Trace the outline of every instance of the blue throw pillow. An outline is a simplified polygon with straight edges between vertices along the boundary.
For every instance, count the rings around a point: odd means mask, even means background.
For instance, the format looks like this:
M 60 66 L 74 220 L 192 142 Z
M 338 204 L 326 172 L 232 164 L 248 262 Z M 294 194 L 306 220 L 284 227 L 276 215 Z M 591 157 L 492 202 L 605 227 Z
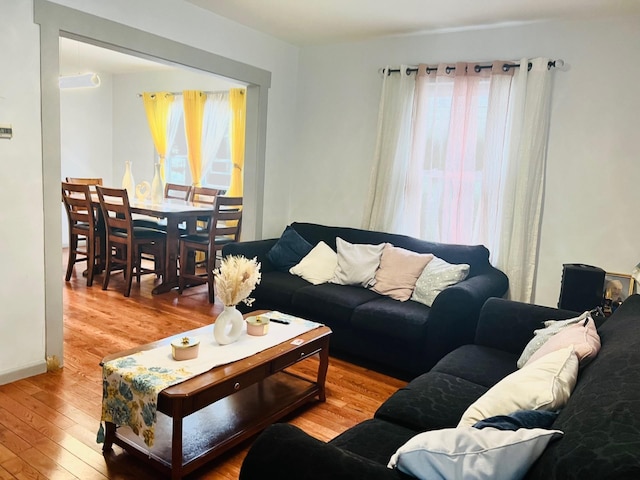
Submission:
M 314 247 L 295 231 L 291 226 L 287 226 L 277 243 L 267 252 L 267 257 L 274 267 L 278 270 L 288 272 L 290 268 L 298 264 Z
M 559 413 L 558 411 L 530 410 L 521 410 L 508 415 L 500 415 L 484 419 L 474 424 L 473 427 L 480 429 L 487 427 L 491 427 L 503 430 L 517 430 L 521 428 L 525 428 L 529 429 L 534 428 L 550 429 Z

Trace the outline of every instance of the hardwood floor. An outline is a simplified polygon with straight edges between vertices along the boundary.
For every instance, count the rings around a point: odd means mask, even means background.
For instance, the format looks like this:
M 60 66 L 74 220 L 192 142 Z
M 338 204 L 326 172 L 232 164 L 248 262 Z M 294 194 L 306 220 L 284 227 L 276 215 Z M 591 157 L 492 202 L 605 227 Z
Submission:
M 222 309 L 221 304 L 208 304 L 206 285 L 189 289 L 181 296 L 175 291 L 156 296 L 150 295 L 156 280 L 150 275 L 143 277 L 139 285 L 134 280 L 130 298 L 123 297 L 124 282 L 121 275 L 112 276 L 108 292 L 101 289 L 102 275 L 96 276 L 93 287 L 87 287 L 81 273 L 85 264 L 78 263 L 71 281 L 63 285 L 64 313 L 64 368 L 9 384 L 0 386 L 0 479 L 74 479 L 89 480 L 96 479 L 149 480 L 159 478 L 158 473 L 115 446 L 113 452 L 103 456 L 100 444 L 95 443 L 99 424 L 102 394 L 100 360 L 106 355 L 211 323 Z M 285 420 L 300 427 L 315 437 L 327 441 L 358 422 L 370 417 L 386 397 L 407 383 L 331 357 L 327 380 L 327 402 L 310 404 Z M 192 479 L 237 479 L 242 461 L 251 442 L 247 442 L 185 478 Z M 313 357 L 295 367 L 302 373 L 318 360 Z

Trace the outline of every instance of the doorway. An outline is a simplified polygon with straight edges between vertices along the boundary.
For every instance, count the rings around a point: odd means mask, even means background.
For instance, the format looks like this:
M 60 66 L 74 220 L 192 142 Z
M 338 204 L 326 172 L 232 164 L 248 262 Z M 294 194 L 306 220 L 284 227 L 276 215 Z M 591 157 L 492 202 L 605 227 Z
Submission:
M 167 62 L 239 81 L 247 85 L 247 110 L 245 160 L 245 203 L 252 206 L 245 216 L 246 238 L 259 238 L 262 231 L 264 180 L 264 165 L 267 111 L 267 95 L 271 80 L 270 72 L 99 17 L 43 0 L 34 0 L 34 20 L 40 27 L 41 94 L 43 159 L 44 238 L 45 252 L 44 256 L 46 356 L 63 360 L 62 269 L 60 258 L 62 242 L 59 181 L 61 177 L 61 167 L 59 67 L 59 36 L 70 38 L 101 47 L 160 62 Z

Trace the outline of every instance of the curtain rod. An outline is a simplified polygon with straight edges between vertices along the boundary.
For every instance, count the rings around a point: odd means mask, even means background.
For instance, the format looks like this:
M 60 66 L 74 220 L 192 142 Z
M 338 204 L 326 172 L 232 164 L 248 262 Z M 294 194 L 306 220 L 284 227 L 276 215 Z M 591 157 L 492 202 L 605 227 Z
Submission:
M 202 93 L 206 94 L 210 94 L 227 93 L 230 91 L 228 90 L 223 90 L 219 91 L 202 91 Z M 179 95 L 183 95 L 183 92 L 165 92 L 167 93 L 175 96 Z M 142 93 L 137 93 L 137 97 L 142 97 Z M 241 90 L 241 94 L 245 94 L 245 90 Z M 154 93 L 153 92 L 152 96 L 156 94 Z
M 547 67 L 548 69 L 555 68 L 560 68 L 564 65 L 564 61 L 561 58 L 556 60 L 549 60 Z M 512 68 L 519 68 L 521 64 L 511 63 L 505 63 L 502 67 L 503 71 L 507 72 Z M 389 75 L 392 73 L 400 73 L 400 68 L 393 69 L 393 68 L 387 70 L 385 66 L 385 68 L 380 69 L 380 73 Z M 493 65 L 482 65 L 476 64 L 474 67 L 475 72 L 479 72 L 484 69 L 489 69 L 493 67 Z M 405 70 L 407 75 L 418 71 L 418 67 L 409 67 Z M 427 67 L 425 72 L 429 73 L 437 71 L 438 67 Z M 446 66 L 446 73 L 449 73 L 455 70 L 455 66 Z M 528 70 L 532 69 L 532 63 L 528 62 Z

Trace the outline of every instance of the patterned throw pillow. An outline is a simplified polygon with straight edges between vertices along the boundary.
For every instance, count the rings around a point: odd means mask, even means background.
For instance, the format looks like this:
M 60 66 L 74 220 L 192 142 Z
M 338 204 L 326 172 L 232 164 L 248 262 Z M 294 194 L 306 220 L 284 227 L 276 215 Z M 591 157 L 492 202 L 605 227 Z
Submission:
M 525 347 L 517 362 L 517 367 L 522 368 L 533 354 L 550 338 L 564 328 L 568 326 L 585 320 L 592 317 L 589 312 L 585 311 L 581 316 L 559 321 L 555 320 L 549 320 L 544 322 L 545 328 L 536 330 L 534 332 L 534 336 Z
M 426 266 L 416 282 L 415 288 L 410 299 L 424 304 L 430 307 L 438 294 L 446 288 L 455 284 L 467 278 L 470 268 L 469 264 L 451 264 L 435 256 Z

